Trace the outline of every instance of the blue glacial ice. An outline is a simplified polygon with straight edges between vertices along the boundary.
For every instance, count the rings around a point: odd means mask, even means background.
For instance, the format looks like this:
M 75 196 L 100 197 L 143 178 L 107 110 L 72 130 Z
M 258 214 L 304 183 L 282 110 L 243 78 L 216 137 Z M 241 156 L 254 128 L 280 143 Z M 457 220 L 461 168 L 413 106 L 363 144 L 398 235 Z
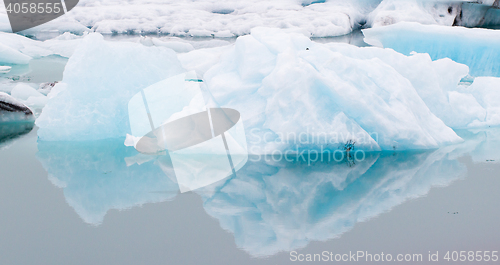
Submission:
M 147 47 L 141 44 L 124 42 L 106 42 L 100 34 L 90 34 L 84 40 L 69 60 L 66 66 L 62 83 L 57 84 L 49 95 L 50 99 L 36 123 L 39 128 L 38 134 L 40 139 L 53 141 L 94 140 L 125 137 L 130 131 L 127 105 L 131 97 L 146 87 L 176 74 L 182 73 L 183 69 L 175 53 L 171 49 L 160 47 Z
M 365 37 L 365 42 L 380 47 L 390 48 L 409 56 L 414 51 L 420 53 L 428 53 L 433 60 L 445 58 L 449 58 L 456 62 L 469 66 L 471 76 L 489 76 L 500 77 L 500 48 L 500 33 L 498 30 L 480 29 L 471 29 L 460 27 L 449 27 L 434 25 L 423 25 L 418 23 L 404 22 L 384 27 L 379 27 L 363 30 Z

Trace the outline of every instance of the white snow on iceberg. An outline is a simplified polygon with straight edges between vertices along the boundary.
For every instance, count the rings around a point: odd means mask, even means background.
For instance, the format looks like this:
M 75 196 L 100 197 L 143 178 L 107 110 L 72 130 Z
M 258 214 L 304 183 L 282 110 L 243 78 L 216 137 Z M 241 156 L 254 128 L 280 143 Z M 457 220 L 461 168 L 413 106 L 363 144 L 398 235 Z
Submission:
M 451 8 L 449 11 L 450 4 L 436 3 L 437 1 L 405 0 L 404 1 L 398 0 L 383 0 L 374 11 L 369 14 L 367 21 L 368 26 L 373 27 L 385 26 L 397 23 L 403 21 L 410 21 L 425 24 L 440 24 L 450 26 L 452 25 L 457 15 L 458 8 Z

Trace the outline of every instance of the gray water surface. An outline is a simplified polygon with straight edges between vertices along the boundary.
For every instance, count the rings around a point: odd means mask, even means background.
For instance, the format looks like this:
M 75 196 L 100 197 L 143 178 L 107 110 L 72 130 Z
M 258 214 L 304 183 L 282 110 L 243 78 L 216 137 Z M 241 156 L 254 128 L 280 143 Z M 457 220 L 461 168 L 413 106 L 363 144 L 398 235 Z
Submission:
M 0 147 L 0 264 L 291 264 L 290 250 L 302 254 L 314 254 L 326 251 L 342 254 L 359 251 L 398 254 L 423 254 L 425 264 L 429 252 L 439 252 L 441 262 L 446 251 L 498 251 L 500 247 L 500 227 L 499 163 L 500 129 L 458 132 L 467 141 L 462 144 L 424 152 L 371 153 L 354 165 L 327 161 L 311 163 L 300 160 L 289 162 L 254 158 L 235 176 L 198 191 L 180 194 L 167 169 L 161 167 L 157 160 L 131 165 L 125 161 L 138 155 L 134 148 L 124 147 L 122 139 L 81 143 L 63 143 L 37 142 L 36 129 Z

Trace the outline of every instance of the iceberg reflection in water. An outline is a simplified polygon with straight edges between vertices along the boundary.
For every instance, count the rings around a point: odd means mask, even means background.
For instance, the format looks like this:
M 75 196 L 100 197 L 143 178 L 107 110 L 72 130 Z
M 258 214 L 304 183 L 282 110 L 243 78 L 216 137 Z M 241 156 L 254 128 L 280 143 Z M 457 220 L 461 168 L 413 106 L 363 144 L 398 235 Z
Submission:
M 55 185 L 62 188 L 67 202 L 85 222 L 96 225 L 101 223 L 108 210 L 113 209 L 124 210 L 147 203 L 154 203 L 166 201 L 175 197 L 178 189 L 176 184 L 170 180 L 160 168 L 152 162 L 127 166 L 126 157 L 134 156 L 137 152 L 132 148 L 128 148 L 123 145 L 123 139 L 109 140 L 86 142 L 39 142 L 37 157 L 49 175 L 49 180 Z
M 466 176 L 467 168 L 458 159 L 469 154 L 474 162 L 498 163 L 500 157 L 497 151 L 500 146 L 500 129 L 485 131 L 466 131 L 458 132 L 466 142 L 432 151 L 412 152 L 380 152 L 366 153 L 365 159 L 352 164 L 345 161 L 337 162 L 326 157 L 321 161 L 311 162 L 299 157 L 289 161 L 272 157 L 250 157 L 248 163 L 235 175 L 196 191 L 202 197 L 206 213 L 219 220 L 220 226 L 234 235 L 237 246 L 253 256 L 260 257 L 297 249 L 307 246 L 312 241 L 324 241 L 338 237 L 350 230 L 359 222 L 367 221 L 409 200 L 426 195 L 432 187 L 442 187 Z M 161 202 L 173 199 L 179 192 L 168 156 L 152 156 L 140 155 L 132 148 L 124 147 L 121 140 L 77 143 L 38 142 L 38 158 L 48 172 L 50 181 L 63 189 L 67 201 L 86 223 L 100 224 L 109 209 L 127 209 L 147 203 Z

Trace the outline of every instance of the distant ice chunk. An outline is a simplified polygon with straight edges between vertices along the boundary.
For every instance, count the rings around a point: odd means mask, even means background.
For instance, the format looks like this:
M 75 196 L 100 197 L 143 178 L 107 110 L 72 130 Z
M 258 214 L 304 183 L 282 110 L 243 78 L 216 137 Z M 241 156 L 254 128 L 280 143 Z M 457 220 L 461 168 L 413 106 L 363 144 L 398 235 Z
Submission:
M 128 121 L 127 106 L 129 99 L 141 90 L 157 82 L 184 71 L 174 52 L 166 47 L 149 47 L 136 43 L 104 41 L 100 34 L 89 34 L 83 41 L 69 60 L 66 66 L 62 83 L 56 85 L 49 95 L 50 99 L 36 123 L 39 128 L 38 135 L 44 141 L 78 141 L 125 137 L 130 131 L 130 126 Z
M 194 47 L 190 44 L 185 42 L 179 41 L 164 41 L 160 39 L 152 37 L 140 37 L 139 42 L 146 46 L 153 46 L 166 47 L 171 49 L 175 51 L 175 52 L 182 53 L 188 52 L 194 50 Z
M 13 122 L 33 121 L 34 119 L 33 113 L 31 109 L 20 101 L 7 94 L 3 92 L 0 92 L 0 123 Z
M 21 83 L 17 85 L 16 85 L 11 92 L 11 96 L 18 99 L 22 100 L 26 100 L 31 97 L 44 97 L 44 95 L 39 92 L 30 85 L 25 83 Z
M 409 57 L 390 49 L 382 49 L 374 47 L 359 48 L 343 44 L 329 44 L 330 50 L 341 53 L 350 57 L 367 60 L 377 58 L 388 64 L 392 67 L 400 74 L 411 82 L 416 91 L 432 112 L 448 126 L 454 128 L 467 128 L 471 122 L 484 120 L 486 110 L 478 104 L 475 97 L 470 93 L 468 89 L 464 89 L 459 86 L 460 81 L 467 77 L 470 69 L 465 65 L 453 61 L 447 58 L 433 61 L 428 54 L 412 53 Z
M 488 77 L 479 77 L 474 80 L 474 83 L 470 86 L 469 90 L 472 94 L 477 99 L 479 107 L 482 107 L 485 111 L 485 119 L 475 121 L 470 124 L 469 127 L 477 127 L 496 126 L 500 125 L 500 78 Z
M 0 74 L 2 74 L 9 73 L 12 67 L 10 66 L 0 66 Z
M 41 83 L 38 89 L 36 90 L 44 95 L 48 95 L 51 92 L 52 88 L 59 82 L 49 82 L 45 83 Z
M 38 117 L 44 107 L 48 101 L 48 97 L 38 91 L 34 88 L 32 84 L 23 83 L 19 83 L 12 89 L 11 94 L 13 97 L 19 100 L 24 104 L 28 106 L 32 110 L 35 117 Z
M 458 27 L 449 27 L 434 25 L 423 25 L 418 23 L 402 22 L 390 26 L 367 29 L 363 30 L 365 37 L 365 42 L 377 46 L 382 46 L 386 48 L 390 48 L 409 56 L 414 51 L 420 53 L 428 53 L 433 60 L 445 58 L 449 58 L 456 62 L 469 66 L 471 76 L 491 76 L 500 77 L 500 48 L 500 31 L 496 30 L 482 29 L 473 29 Z
M 28 64 L 31 59 L 52 55 L 58 55 L 69 58 L 83 38 L 67 33 L 53 39 L 44 41 L 38 41 L 30 39 L 21 35 L 9 33 L 0 32 L 0 63 L 9 64 Z
M 410 22 L 417 22 L 423 24 L 437 24 L 449 26 L 453 26 L 456 16 L 460 15 L 459 2 L 461 1 L 445 1 L 435 0 L 431 1 L 425 0 L 383 0 L 367 17 L 367 22 L 368 26 L 373 27 L 386 26 L 405 21 Z
M 32 58 L 29 56 L 24 54 L 19 51 L 8 46 L 4 44 L 0 41 L 0 63 L 9 64 L 28 64 L 29 62 Z

